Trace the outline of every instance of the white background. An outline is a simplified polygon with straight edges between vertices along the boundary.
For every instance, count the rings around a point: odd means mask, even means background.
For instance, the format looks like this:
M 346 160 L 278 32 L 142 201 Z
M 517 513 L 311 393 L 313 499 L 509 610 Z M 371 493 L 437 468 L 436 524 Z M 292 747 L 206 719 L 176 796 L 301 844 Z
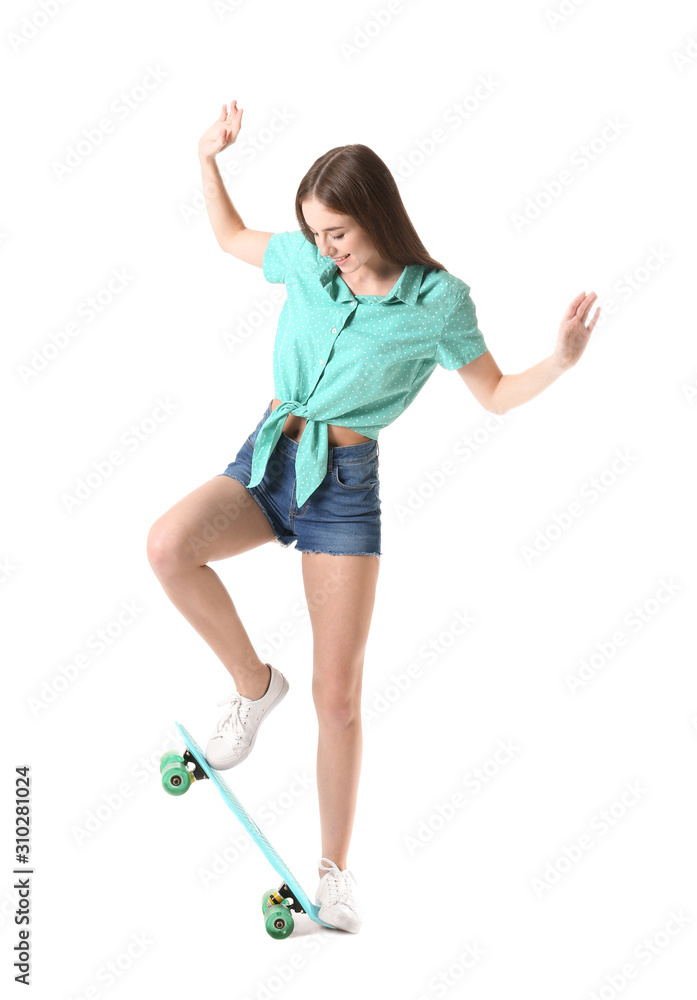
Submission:
M 2 400 L 3 414 L 2 564 L 4 781 L 0 852 L 1 976 L 14 986 L 14 766 L 32 766 L 32 996 L 39 998 L 338 996 L 592 998 L 694 997 L 697 702 L 694 647 L 695 479 L 694 208 L 697 23 L 692 3 L 550 3 L 364 2 L 94 3 L 3 6 Z M 384 550 L 364 674 L 365 744 L 357 818 L 349 858 L 365 900 L 364 927 L 357 936 L 322 930 L 307 921 L 282 943 L 265 935 L 258 900 L 277 878 L 253 844 L 234 858 L 242 829 L 207 784 L 178 800 L 161 791 L 157 762 L 179 719 L 204 741 L 219 712 L 214 703 L 230 686 L 226 670 L 168 600 L 147 561 L 145 543 L 150 524 L 181 497 L 225 468 L 268 404 L 279 286 L 218 249 L 202 205 L 197 140 L 233 97 L 245 110 L 241 139 L 218 159 L 232 198 L 248 227 L 274 232 L 297 228 L 293 207 L 296 185 L 316 158 L 336 145 L 361 141 L 377 151 L 398 179 L 407 210 L 429 252 L 469 285 L 487 345 L 504 373 L 520 372 L 552 353 L 562 314 L 578 292 L 595 290 L 606 307 L 579 364 L 538 397 L 494 424 L 455 374 L 439 369 L 406 414 L 379 436 Z M 278 819 L 261 824 L 313 896 L 320 845 L 314 774 L 317 730 L 310 689 L 311 651 L 298 552 L 269 545 L 216 565 L 259 652 L 289 676 L 290 694 L 231 783 L 253 813 L 280 802 Z M 88 323 L 83 303 L 107 287 L 114 269 L 130 277 Z M 72 505 L 79 483 L 116 449 L 123 460 Z M 113 123 L 64 170 L 70 152 L 106 118 Z M 162 398 L 174 406 L 166 421 L 148 422 Z M 565 168 L 572 179 L 556 196 L 545 194 Z M 110 643 L 98 652 L 91 637 L 109 625 Z M 163 78 L 148 92 L 138 87 L 154 68 Z M 122 437 L 135 425 L 144 437 L 134 449 Z M 583 659 L 591 664 L 586 680 L 571 691 Z M 116 626 L 124 601 L 139 610 Z M 121 116 L 120 94 L 132 94 L 133 108 Z M 477 446 L 465 460 L 461 443 L 470 435 Z M 457 614 L 475 621 L 457 635 Z M 516 749 L 495 762 L 502 741 Z

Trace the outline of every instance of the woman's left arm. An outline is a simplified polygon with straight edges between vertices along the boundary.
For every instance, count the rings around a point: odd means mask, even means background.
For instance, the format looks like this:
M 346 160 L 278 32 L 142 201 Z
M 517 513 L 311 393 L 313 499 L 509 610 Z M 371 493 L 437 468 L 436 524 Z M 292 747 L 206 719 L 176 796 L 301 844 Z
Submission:
M 475 397 L 485 409 L 497 414 L 501 414 L 532 399 L 550 385 L 564 372 L 575 365 L 583 354 L 600 313 L 599 306 L 587 327 L 585 323 L 598 296 L 593 292 L 586 294 L 582 291 L 570 304 L 562 320 L 553 354 L 523 372 L 514 374 L 503 374 L 488 351 L 457 371 Z

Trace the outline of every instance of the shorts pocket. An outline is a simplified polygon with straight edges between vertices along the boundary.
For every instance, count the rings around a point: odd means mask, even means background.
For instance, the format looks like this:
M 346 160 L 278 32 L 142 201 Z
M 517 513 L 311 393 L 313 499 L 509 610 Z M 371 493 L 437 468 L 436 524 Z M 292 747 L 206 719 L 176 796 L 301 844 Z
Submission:
M 349 491 L 366 491 L 376 486 L 378 479 L 378 468 L 376 459 L 363 462 L 334 463 L 332 470 L 333 479 L 341 489 Z

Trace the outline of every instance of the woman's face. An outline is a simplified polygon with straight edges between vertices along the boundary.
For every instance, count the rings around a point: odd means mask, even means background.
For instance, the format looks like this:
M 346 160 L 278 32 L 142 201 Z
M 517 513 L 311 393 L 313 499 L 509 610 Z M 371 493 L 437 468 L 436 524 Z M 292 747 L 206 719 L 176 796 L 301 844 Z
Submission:
M 349 216 L 335 213 L 313 198 L 302 203 L 303 217 L 313 234 L 320 253 L 336 262 L 341 274 L 354 273 L 362 266 L 367 264 L 369 269 L 376 269 L 383 263 L 367 233 Z

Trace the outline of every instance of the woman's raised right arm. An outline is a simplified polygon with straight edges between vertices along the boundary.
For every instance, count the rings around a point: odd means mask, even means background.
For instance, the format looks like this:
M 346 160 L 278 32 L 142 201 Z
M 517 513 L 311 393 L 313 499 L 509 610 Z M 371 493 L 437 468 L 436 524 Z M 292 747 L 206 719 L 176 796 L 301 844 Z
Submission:
M 261 268 L 265 251 L 272 233 L 247 229 L 232 203 L 223 183 L 215 158 L 217 154 L 235 141 L 240 130 L 243 109 L 237 109 L 237 102 L 232 100 L 229 115 L 225 103 L 219 118 L 204 134 L 199 141 L 198 150 L 202 173 L 203 190 L 207 211 L 217 242 L 223 250 L 248 263 Z

